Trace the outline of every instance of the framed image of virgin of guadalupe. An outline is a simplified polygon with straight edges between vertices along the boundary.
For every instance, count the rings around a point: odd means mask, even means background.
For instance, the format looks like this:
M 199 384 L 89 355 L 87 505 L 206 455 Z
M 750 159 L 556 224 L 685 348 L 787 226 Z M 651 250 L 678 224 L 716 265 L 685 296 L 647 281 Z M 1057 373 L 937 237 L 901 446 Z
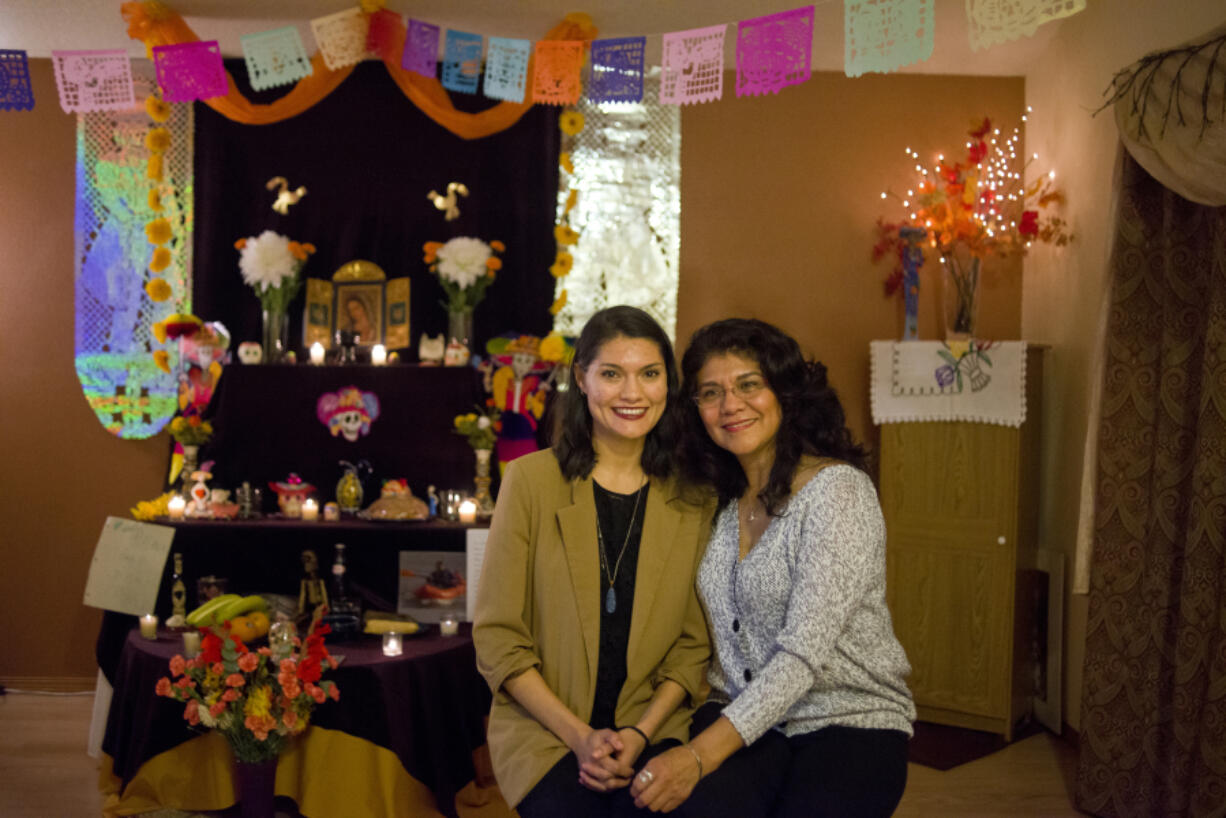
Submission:
M 382 344 L 392 350 L 407 347 L 409 343 L 409 278 L 388 279 L 381 267 L 371 261 L 355 260 L 343 264 L 329 280 L 314 279 L 308 280 L 307 301 L 304 310 L 304 344 L 308 347 L 317 341 L 326 349 L 331 347 L 339 332 L 345 331 L 354 333 L 357 345 L 365 347 Z

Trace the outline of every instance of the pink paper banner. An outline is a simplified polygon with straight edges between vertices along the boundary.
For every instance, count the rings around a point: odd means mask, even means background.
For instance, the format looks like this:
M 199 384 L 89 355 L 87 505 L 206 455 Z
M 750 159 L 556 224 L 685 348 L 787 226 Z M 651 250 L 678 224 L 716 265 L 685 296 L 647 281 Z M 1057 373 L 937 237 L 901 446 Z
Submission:
M 664 104 L 692 104 L 718 100 L 722 97 L 723 53 L 726 25 L 722 25 L 664 34 L 660 102 Z
M 163 92 L 165 102 L 188 102 L 222 96 L 228 94 L 228 81 L 217 40 L 158 46 L 152 48 L 158 83 Z
M 136 106 L 129 58 L 125 49 L 114 50 L 52 51 L 52 58 L 61 108 L 67 113 L 84 113 L 102 111 L 126 110 Z
M 33 110 L 34 100 L 29 72 L 27 52 L 23 50 L 0 49 L 0 110 Z
M 808 6 L 789 11 L 739 22 L 736 57 L 737 71 L 736 97 L 780 92 L 781 88 L 806 82 L 811 76 L 811 58 L 814 29 L 814 6 Z
M 581 71 L 584 43 L 580 41 L 541 41 L 536 43 L 534 67 L 533 102 L 556 105 L 570 105 L 578 103 L 581 91 Z

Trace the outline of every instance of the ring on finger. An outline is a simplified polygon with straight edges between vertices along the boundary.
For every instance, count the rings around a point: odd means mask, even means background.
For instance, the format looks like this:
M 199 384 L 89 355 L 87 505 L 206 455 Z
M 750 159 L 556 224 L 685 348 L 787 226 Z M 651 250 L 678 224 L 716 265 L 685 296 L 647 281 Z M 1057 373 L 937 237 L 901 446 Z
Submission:
M 639 777 L 640 781 L 645 784 L 649 784 L 654 780 L 654 775 L 649 769 L 645 769 L 640 772 Z

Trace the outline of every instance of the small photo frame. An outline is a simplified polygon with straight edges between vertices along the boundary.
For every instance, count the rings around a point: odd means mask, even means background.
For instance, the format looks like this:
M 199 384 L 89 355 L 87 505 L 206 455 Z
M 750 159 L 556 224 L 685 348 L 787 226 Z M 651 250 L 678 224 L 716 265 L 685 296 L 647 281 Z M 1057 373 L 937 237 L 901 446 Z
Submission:
M 335 303 L 336 331 L 352 331 L 357 338 L 356 345 L 366 347 L 383 343 L 384 287 L 383 281 L 369 282 L 339 282 L 335 284 Z

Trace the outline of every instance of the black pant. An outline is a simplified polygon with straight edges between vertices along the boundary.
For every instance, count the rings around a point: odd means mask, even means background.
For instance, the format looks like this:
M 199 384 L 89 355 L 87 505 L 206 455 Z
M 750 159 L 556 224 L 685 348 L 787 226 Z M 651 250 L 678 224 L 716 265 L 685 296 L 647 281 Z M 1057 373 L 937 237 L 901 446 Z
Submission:
M 679 818 L 845 818 L 888 818 L 899 804 L 906 784 L 908 735 L 900 731 L 833 726 L 809 733 L 788 737 L 774 729 L 728 758 L 720 768 L 701 780 L 689 798 L 677 811 Z M 719 715 L 718 706 L 706 705 L 695 715 L 694 734 Z
M 598 793 L 588 789 L 579 783 L 579 772 L 577 760 L 573 753 L 567 753 L 537 784 L 520 802 L 515 808 L 521 818 L 617 818 L 651 814 L 635 807 L 627 786 L 609 793 Z M 636 773 L 652 757 L 672 747 L 679 746 L 679 742 L 669 739 L 647 747 L 635 762 Z

